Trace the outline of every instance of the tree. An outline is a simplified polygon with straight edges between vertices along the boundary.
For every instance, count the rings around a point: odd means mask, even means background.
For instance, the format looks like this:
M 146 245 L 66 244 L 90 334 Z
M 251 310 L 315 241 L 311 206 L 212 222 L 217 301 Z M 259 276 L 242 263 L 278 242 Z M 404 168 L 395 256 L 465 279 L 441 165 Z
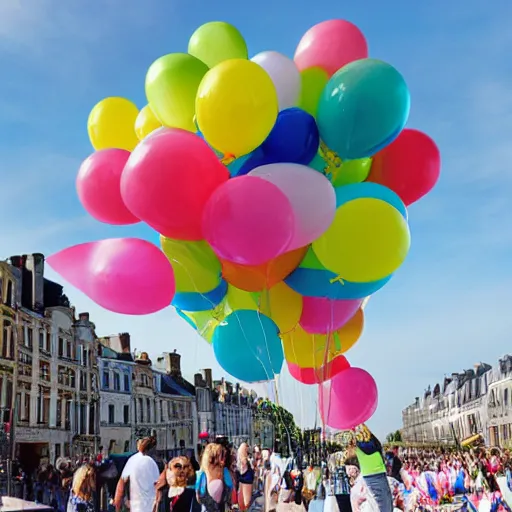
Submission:
M 386 437 L 386 442 L 389 444 L 396 442 L 402 442 L 401 430 L 398 430 L 397 431 L 389 433 Z
M 275 427 L 275 431 L 276 437 L 281 441 L 283 448 L 287 448 L 290 456 L 302 442 L 302 435 L 301 430 L 296 424 L 293 415 L 281 406 L 274 403 L 267 399 L 261 399 L 257 405 L 258 412 L 264 416 L 268 417 Z

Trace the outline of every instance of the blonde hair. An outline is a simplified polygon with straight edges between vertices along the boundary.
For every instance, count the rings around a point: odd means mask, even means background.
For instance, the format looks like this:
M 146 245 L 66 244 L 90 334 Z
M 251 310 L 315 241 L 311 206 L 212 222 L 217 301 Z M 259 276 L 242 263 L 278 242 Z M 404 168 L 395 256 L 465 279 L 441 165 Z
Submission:
M 225 448 L 221 445 L 216 443 L 209 443 L 206 447 L 203 453 L 201 461 L 201 466 L 203 470 L 207 471 L 211 471 L 223 467 L 225 462 L 226 456 L 226 452 Z
M 95 470 L 93 466 L 89 464 L 86 464 L 79 467 L 74 474 L 72 485 L 72 491 L 75 496 L 77 496 L 86 501 L 91 501 L 95 487 Z

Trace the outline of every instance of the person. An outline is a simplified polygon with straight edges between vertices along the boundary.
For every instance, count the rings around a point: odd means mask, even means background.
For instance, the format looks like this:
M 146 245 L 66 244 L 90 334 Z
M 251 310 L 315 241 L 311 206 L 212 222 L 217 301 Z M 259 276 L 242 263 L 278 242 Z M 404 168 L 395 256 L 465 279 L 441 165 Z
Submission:
M 220 444 L 216 443 L 211 443 L 205 447 L 201 462 L 201 470 L 197 476 L 196 489 L 196 494 L 197 500 L 202 506 L 203 512 L 224 512 L 226 505 L 230 505 L 233 486 L 233 481 L 229 471 L 225 464 L 226 462 L 226 448 Z
M 147 437 L 138 441 L 138 452 L 129 458 L 124 468 L 117 486 L 114 503 L 117 512 L 121 510 L 124 498 L 125 485 L 129 481 L 130 485 L 129 500 L 130 512 L 147 512 L 152 511 L 156 497 L 156 489 L 155 485 L 159 478 L 160 472 L 156 463 L 147 453 L 156 446 L 156 439 L 153 437 Z
M 400 483 L 403 483 L 401 473 L 402 467 L 402 463 L 399 456 L 399 446 L 393 446 L 391 453 L 392 456 L 391 461 L 390 476 L 396 480 Z
M 84 464 L 77 469 L 74 475 L 67 507 L 67 512 L 94 512 L 95 510 L 93 496 L 94 496 L 96 476 L 94 467 L 89 464 Z
M 194 489 L 188 486 L 188 482 L 195 473 L 190 461 L 187 457 L 181 456 L 172 459 L 166 466 L 160 476 L 156 486 L 156 499 L 153 511 L 156 512 L 161 501 L 164 503 L 164 510 L 167 512 L 199 512 L 200 508 L 195 495 Z
M 254 480 L 254 470 L 249 459 L 249 448 L 247 443 L 242 443 L 238 448 L 236 464 L 236 477 L 238 484 L 238 503 L 240 511 L 244 511 L 248 509 L 251 503 Z
M 373 496 L 379 508 L 380 512 L 393 512 L 393 500 L 387 477 L 387 472 L 380 441 L 373 435 L 366 425 L 362 424 L 355 428 L 354 433 L 355 449 L 361 472 L 364 482 Z

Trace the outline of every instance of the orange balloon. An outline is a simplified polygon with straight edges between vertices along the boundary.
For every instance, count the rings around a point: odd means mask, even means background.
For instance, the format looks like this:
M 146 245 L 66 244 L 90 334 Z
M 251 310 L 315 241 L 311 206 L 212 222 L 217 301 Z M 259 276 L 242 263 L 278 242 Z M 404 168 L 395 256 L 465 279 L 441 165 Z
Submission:
M 272 260 L 264 264 L 255 266 L 250 266 L 242 265 L 231 262 L 225 260 L 221 260 L 222 266 L 222 275 L 227 282 L 240 289 L 251 292 L 255 292 L 270 288 L 281 281 L 286 277 L 297 267 L 304 257 L 307 251 L 307 247 L 303 247 L 283 254 Z

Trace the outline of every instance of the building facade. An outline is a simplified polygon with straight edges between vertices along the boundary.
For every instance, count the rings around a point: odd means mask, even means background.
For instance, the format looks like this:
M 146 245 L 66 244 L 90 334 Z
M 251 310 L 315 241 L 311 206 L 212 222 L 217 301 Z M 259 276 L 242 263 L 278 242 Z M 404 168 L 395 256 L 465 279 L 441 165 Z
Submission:
M 226 436 L 236 447 L 245 441 L 253 446 L 257 445 L 264 448 L 273 449 L 275 441 L 275 429 L 273 424 L 266 416 L 259 413 L 257 409 L 257 394 L 242 387 L 238 384 L 233 384 L 224 379 L 212 382 L 212 373 L 209 368 L 194 376 L 198 417 L 198 432 L 203 443 L 214 439 L 218 436 Z
M 414 402 L 403 410 L 402 415 L 403 424 L 402 437 L 405 442 L 424 444 L 468 444 L 481 440 L 491 446 L 509 446 L 512 440 L 512 356 L 506 354 L 495 367 L 482 363 L 475 365 L 474 369 L 468 370 L 445 377 L 443 383 L 427 389 L 422 397 L 417 397 Z
M 42 461 L 54 462 L 61 455 L 72 456 L 93 453 L 97 448 L 99 420 L 99 401 L 95 341 L 95 326 L 89 319 L 88 313 L 80 314 L 77 318 L 61 286 L 44 278 L 44 257 L 41 253 L 12 257 L 6 262 L 0 262 L 2 330 L 0 339 L 1 353 L 0 369 L 1 409 L 4 421 L 2 429 L 9 431 L 9 452 L 28 467 L 38 464 Z
M 134 447 L 132 440 L 132 426 L 134 422 L 132 402 L 132 385 L 134 378 L 134 363 L 130 348 L 130 333 L 122 333 L 118 335 L 100 338 L 98 345 L 98 366 L 100 382 L 100 402 L 101 406 L 100 421 L 101 448 L 108 453 L 124 453 L 132 451 Z

